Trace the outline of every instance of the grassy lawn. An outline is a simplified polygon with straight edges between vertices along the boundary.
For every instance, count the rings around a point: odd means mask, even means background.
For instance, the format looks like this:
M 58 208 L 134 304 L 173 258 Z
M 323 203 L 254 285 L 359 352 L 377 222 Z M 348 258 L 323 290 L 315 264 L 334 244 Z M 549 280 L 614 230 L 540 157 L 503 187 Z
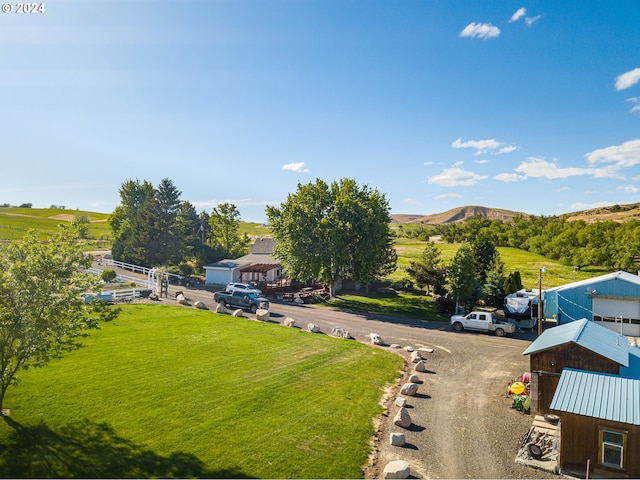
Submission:
M 431 297 L 414 295 L 405 293 L 391 294 L 384 294 L 372 292 L 367 295 L 363 294 L 338 294 L 337 298 L 326 301 L 320 304 L 344 311 L 385 315 L 423 320 L 438 321 L 448 321 L 450 316 L 443 316 L 438 313 L 436 304 L 432 301 Z
M 4 406 L 11 409 L 11 416 L 0 422 L 0 477 L 248 477 L 275 478 L 361 478 L 361 466 L 366 462 L 373 429 L 372 418 L 382 411 L 378 403 L 384 386 L 396 379 L 404 361 L 396 355 L 355 342 L 259 322 L 180 307 L 156 305 L 126 305 L 117 319 L 85 338 L 85 346 L 42 369 L 23 371 L 21 384 L 10 389 Z

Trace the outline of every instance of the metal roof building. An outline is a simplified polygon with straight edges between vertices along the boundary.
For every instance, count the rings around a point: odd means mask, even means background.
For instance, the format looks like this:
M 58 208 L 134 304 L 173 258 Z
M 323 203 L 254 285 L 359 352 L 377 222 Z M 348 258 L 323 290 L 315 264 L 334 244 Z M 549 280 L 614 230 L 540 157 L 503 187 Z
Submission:
M 533 342 L 522 354 L 527 355 L 551 349 L 567 343 L 574 343 L 628 368 L 630 347 L 626 338 L 614 332 L 584 318 L 580 320 L 545 330 L 540 337 Z
M 635 425 L 640 425 L 640 380 L 622 377 L 609 374 L 571 369 L 564 369 L 550 407 L 559 411 Z
M 606 327 L 630 336 L 640 336 L 640 277 L 623 271 L 619 271 L 585 280 L 547 289 L 543 294 L 545 318 L 555 317 L 559 325 L 585 318 L 601 323 Z

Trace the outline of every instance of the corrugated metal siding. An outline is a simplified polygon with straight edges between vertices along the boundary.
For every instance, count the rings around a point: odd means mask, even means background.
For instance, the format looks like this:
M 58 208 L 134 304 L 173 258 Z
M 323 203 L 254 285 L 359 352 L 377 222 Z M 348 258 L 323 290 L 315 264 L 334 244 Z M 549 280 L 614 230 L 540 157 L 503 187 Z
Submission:
M 523 353 L 525 355 L 550 349 L 568 343 L 573 342 L 587 349 L 626 367 L 629 365 L 629 344 L 625 337 L 621 337 L 617 333 L 586 319 L 558 326 L 544 331 L 542 335 L 531 344 Z
M 635 425 L 640 425 L 640 380 L 620 377 L 613 375 L 569 369 L 564 369 L 551 404 L 551 409 L 581 415 Z
M 589 289 L 594 290 L 596 295 L 614 296 L 635 298 L 640 300 L 640 277 L 624 272 L 615 272 L 605 275 L 548 289 L 542 297 L 547 303 L 544 314 L 549 318 L 554 314 L 558 315 L 558 323 L 562 324 L 584 318 L 593 319 L 593 306 L 592 295 L 587 293 Z

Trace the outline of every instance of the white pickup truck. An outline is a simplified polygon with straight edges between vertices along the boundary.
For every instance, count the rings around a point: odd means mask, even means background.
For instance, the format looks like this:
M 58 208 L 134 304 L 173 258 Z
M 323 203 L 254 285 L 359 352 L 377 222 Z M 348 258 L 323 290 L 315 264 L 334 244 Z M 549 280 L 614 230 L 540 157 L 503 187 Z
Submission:
M 450 323 L 456 331 L 461 331 L 464 329 L 484 331 L 493 331 L 496 335 L 501 337 L 508 333 L 513 333 L 516 329 L 515 325 L 511 323 L 507 323 L 499 322 L 493 313 L 481 311 L 473 311 L 466 316 L 458 315 L 453 315 L 451 318 Z

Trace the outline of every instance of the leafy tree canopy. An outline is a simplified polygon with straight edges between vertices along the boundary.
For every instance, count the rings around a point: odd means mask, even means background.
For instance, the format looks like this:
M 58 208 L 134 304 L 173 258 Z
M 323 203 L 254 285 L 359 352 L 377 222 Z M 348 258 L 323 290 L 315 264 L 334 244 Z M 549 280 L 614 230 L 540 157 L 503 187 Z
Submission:
M 77 231 L 64 229 L 46 241 L 38 240 L 36 232 L 31 231 L 23 238 L 0 248 L 0 408 L 9 386 L 18 382 L 18 372 L 29 367 L 43 367 L 52 359 L 80 346 L 78 339 L 86 330 L 98 328 L 99 321 L 112 318 L 117 312 L 108 309 L 99 301 L 85 303 L 83 295 L 98 290 L 99 278 L 81 272 L 92 264 L 77 243 Z
M 277 241 L 276 254 L 282 263 L 288 275 L 301 279 L 319 279 L 329 286 L 331 295 L 335 296 L 336 282 L 341 278 L 349 278 L 366 285 L 380 270 L 391 271 L 394 253 L 388 203 L 385 195 L 366 186 L 359 187 L 354 179 L 345 179 L 328 184 L 320 179 L 306 185 L 298 184 L 298 189 L 279 207 L 267 206 L 267 216 L 271 224 L 272 234 Z

